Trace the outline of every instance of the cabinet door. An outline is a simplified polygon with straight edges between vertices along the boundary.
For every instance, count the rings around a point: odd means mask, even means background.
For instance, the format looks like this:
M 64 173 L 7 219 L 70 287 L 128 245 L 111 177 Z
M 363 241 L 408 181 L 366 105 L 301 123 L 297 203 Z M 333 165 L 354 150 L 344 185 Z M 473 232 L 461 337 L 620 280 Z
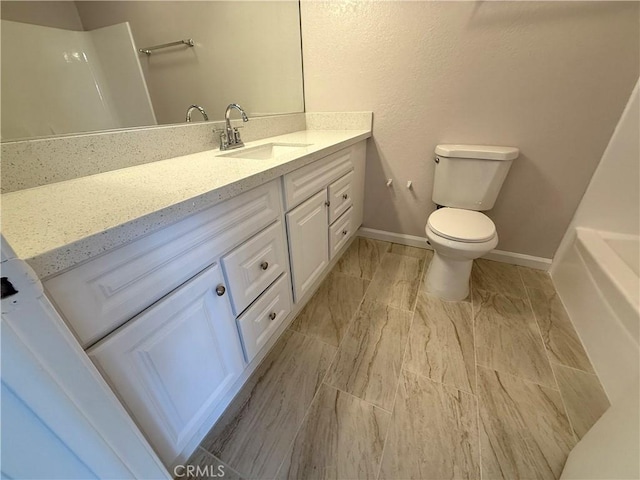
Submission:
M 328 230 L 327 193 L 324 189 L 297 207 L 286 215 L 287 221 L 291 265 L 294 288 L 295 301 L 298 302 L 309 289 L 317 278 L 321 275 L 328 264 Z
M 245 368 L 239 338 L 226 292 L 219 297 L 215 287 L 224 285 L 220 265 L 216 262 L 206 270 L 102 341 L 87 352 L 101 370 L 165 463 L 169 465 L 203 424 L 213 409 Z

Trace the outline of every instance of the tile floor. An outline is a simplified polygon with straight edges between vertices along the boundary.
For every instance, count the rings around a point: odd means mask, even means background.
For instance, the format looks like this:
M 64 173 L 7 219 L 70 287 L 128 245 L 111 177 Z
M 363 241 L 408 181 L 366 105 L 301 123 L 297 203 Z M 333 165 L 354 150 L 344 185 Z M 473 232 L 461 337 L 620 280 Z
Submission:
M 355 240 L 303 311 L 299 314 L 192 457 L 190 464 L 226 466 L 226 478 L 267 479 L 463 479 L 558 478 L 570 449 L 608 407 L 608 401 L 547 274 L 534 270 L 483 260 L 476 261 L 472 274 L 472 295 L 464 302 L 444 302 L 421 292 L 421 281 L 432 255 L 430 251 L 360 238 Z

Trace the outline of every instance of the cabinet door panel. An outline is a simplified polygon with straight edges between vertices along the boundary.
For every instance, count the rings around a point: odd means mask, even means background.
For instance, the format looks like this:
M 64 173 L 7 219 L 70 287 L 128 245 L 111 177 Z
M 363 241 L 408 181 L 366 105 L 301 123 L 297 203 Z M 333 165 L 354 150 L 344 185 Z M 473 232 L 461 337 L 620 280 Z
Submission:
M 288 231 L 290 255 L 294 288 L 295 301 L 298 302 L 309 289 L 315 280 L 321 276 L 328 263 L 328 239 L 327 230 L 328 226 L 327 197 L 326 188 L 297 207 L 286 215 Z
M 88 354 L 103 372 L 161 457 L 165 460 L 174 458 L 202 425 L 212 410 L 245 368 L 234 318 L 231 312 L 227 295 L 217 296 L 215 289 L 224 282 L 219 264 L 215 263 L 208 269 L 89 350 Z

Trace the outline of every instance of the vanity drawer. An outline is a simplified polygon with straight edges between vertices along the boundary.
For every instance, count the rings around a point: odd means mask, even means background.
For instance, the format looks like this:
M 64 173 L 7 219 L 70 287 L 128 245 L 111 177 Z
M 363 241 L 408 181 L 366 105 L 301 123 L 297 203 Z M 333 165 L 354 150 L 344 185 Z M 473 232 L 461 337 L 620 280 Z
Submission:
M 350 147 L 337 152 L 294 171 L 284 176 L 284 187 L 286 210 L 290 210 L 323 189 L 327 188 L 332 182 L 338 179 L 353 169 L 352 153 L 353 147 Z
M 353 181 L 354 173 L 352 171 L 333 183 L 329 187 L 329 200 L 330 204 L 329 215 L 329 223 L 331 224 L 352 206 L 353 202 Z
M 352 220 L 353 208 L 349 208 L 343 215 L 330 226 L 329 231 L 329 254 L 331 260 L 352 235 Z
M 220 256 L 278 219 L 282 213 L 281 189 L 279 181 L 273 181 L 221 203 L 103 255 L 44 282 L 45 289 L 65 318 L 69 326 L 81 344 L 85 348 L 109 333 L 216 261 Z
M 222 263 L 227 279 L 234 312 L 237 316 L 248 306 L 281 274 L 288 269 L 283 224 L 279 220 L 222 258 Z
M 291 288 L 288 275 L 285 273 L 237 320 L 246 360 L 249 363 L 261 349 L 288 315 L 291 310 Z

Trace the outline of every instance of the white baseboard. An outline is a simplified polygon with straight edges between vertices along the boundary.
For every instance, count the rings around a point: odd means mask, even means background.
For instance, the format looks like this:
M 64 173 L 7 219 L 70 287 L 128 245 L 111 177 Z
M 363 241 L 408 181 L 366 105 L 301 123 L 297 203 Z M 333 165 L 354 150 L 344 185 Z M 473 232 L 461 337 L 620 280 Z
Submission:
M 432 250 L 432 247 L 428 244 L 426 238 L 412 235 L 408 235 L 361 227 L 357 233 L 358 236 L 400 244 L 410 246 Z
M 540 270 L 547 271 L 551 265 L 552 260 L 550 259 L 523 254 L 498 250 L 493 250 L 484 256 L 483 258 L 504 263 L 522 266 Z M 396 233 L 361 227 L 358 231 L 358 236 L 396 243 L 409 246 L 428 249 L 433 249 L 427 243 L 427 239 L 424 237 Z

